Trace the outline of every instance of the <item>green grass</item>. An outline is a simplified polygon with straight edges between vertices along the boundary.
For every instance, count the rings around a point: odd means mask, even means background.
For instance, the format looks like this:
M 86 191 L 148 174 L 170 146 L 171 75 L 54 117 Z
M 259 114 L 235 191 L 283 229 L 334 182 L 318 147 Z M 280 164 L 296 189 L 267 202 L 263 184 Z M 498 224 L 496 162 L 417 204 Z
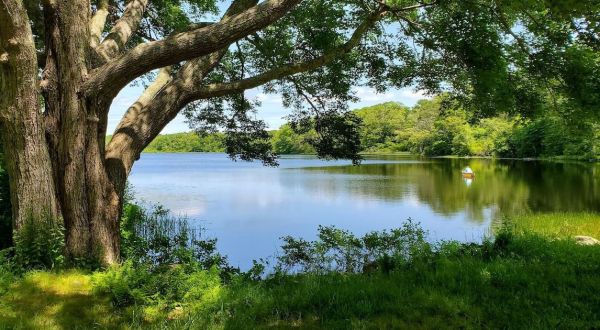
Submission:
M 516 216 L 511 219 L 518 231 L 528 231 L 538 233 L 545 236 L 564 238 L 571 238 L 578 235 L 589 236 L 600 239 L 600 213 L 548 213 L 546 214 L 540 214 L 521 216 Z
M 378 271 L 362 274 L 327 273 L 323 274 L 278 275 L 257 281 L 238 275 L 228 284 L 220 283 L 211 272 L 199 271 L 183 277 L 178 269 L 169 270 L 173 275 L 158 277 L 156 281 L 145 282 L 154 285 L 165 283 L 176 286 L 192 280 L 192 289 L 178 301 L 171 301 L 140 286 L 135 292 L 152 303 L 131 304 L 118 309 L 105 290 L 98 290 L 98 285 L 107 285 L 107 278 L 123 282 L 121 289 L 127 288 L 127 278 L 148 276 L 144 273 L 134 274 L 112 270 L 92 274 L 75 270 L 58 273 L 33 271 L 14 281 L 5 294 L 0 296 L 0 328 L 36 328 L 53 329 L 98 327 L 102 328 L 281 329 L 291 328 L 361 329 L 410 328 L 420 329 L 466 328 L 600 328 L 600 246 L 581 246 L 569 239 L 554 239 L 556 235 L 566 237 L 576 234 L 593 236 L 598 231 L 597 215 L 554 214 L 516 218 L 517 234 L 500 234 L 496 241 L 478 245 L 444 243 L 432 252 L 426 252 L 412 260 L 399 264 L 389 272 Z M 561 232 L 565 220 L 571 227 Z M 540 231 L 544 235 L 532 234 L 532 230 Z
M 97 296 L 92 294 L 92 287 L 89 275 L 78 271 L 70 271 L 63 273 L 37 272 L 30 272 L 12 285 L 7 293 L 0 299 L 0 328 L 47 329 L 67 329 L 97 327 L 107 327 L 118 324 L 123 324 L 124 318 L 119 317 L 120 313 L 111 308 L 108 297 Z

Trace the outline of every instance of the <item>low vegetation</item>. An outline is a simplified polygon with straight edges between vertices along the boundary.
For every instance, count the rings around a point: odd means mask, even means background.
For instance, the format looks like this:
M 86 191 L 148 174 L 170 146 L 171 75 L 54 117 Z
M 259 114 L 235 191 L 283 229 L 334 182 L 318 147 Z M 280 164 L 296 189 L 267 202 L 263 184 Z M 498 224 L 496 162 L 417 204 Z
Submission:
M 174 219 L 160 206 L 147 211 L 133 204 L 125 208 L 121 234 L 123 238 L 123 264 L 107 269 L 92 269 L 84 267 L 27 271 L 6 249 L 0 256 L 0 328 L 42 328 L 51 329 L 101 327 L 120 328 L 284 328 L 293 327 L 316 328 L 379 328 L 402 327 L 439 328 L 508 328 L 594 328 L 600 326 L 600 298 L 595 294 L 600 288 L 600 246 L 579 246 L 570 238 L 572 233 L 593 235 L 599 231 L 598 216 L 591 214 L 571 214 L 518 217 L 498 230 L 494 239 L 475 244 L 452 242 L 427 242 L 427 233 L 411 220 L 396 230 L 370 233 L 360 238 L 336 227 L 320 227 L 317 241 L 284 236 L 280 256 L 274 260 L 257 262 L 246 273 L 229 266 L 226 258 L 217 254 L 215 240 L 204 240 L 181 219 Z M 534 233 L 539 228 L 562 228 L 564 223 L 573 223 L 577 229 L 559 233 L 563 239 L 555 239 L 551 232 Z
M 536 214 L 524 216 L 516 216 L 512 218 L 515 228 L 519 232 L 535 232 L 548 237 L 567 238 L 571 238 L 575 236 L 589 236 L 600 239 L 600 214 L 596 213 L 588 213 L 583 212 L 579 213 L 556 213 Z

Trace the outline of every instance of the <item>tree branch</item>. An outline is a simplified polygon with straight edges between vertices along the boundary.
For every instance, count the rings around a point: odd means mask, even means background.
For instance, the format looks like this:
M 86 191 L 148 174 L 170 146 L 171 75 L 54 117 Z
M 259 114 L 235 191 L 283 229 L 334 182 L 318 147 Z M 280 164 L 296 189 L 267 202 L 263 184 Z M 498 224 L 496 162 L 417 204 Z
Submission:
M 106 21 L 109 11 L 108 13 L 109 0 L 99 0 L 95 14 L 91 18 L 89 23 L 90 35 L 90 46 L 95 49 L 100 43 L 101 37 Z
M 390 12 L 399 12 L 412 11 L 418 9 L 425 8 L 431 6 L 437 5 L 437 1 L 433 1 L 429 3 L 421 3 L 414 5 L 403 7 L 396 8 L 396 7 L 386 4 L 385 1 L 379 1 L 379 2 L 383 8 Z
M 122 176 L 128 174 L 134 162 L 142 151 L 178 113 L 187 104 L 185 91 L 191 89 L 195 84 L 199 84 L 216 66 L 227 51 L 227 46 L 209 55 L 189 61 L 179 70 L 175 78 L 167 81 L 159 76 L 153 84 L 149 87 L 135 104 L 130 107 L 119 124 L 107 148 L 106 159 L 110 166 L 111 177 L 115 178 L 114 182 L 121 182 Z M 256 5 L 257 0 L 235 0 L 222 18 L 230 17 Z
M 96 49 L 96 52 L 101 61 L 105 63 L 119 55 L 127 42 L 137 29 L 142 18 L 149 0 L 131 0 L 127 5 L 121 18 L 118 19 L 108 35 L 105 38 Z
M 228 95 L 238 93 L 248 89 L 254 88 L 264 84 L 270 81 L 279 79 L 302 72 L 310 71 L 330 63 L 335 59 L 350 52 L 353 48 L 357 46 L 364 35 L 379 19 L 386 12 L 377 12 L 370 15 L 354 32 L 350 39 L 342 45 L 325 53 L 321 56 L 306 62 L 292 64 L 274 69 L 255 76 L 228 83 L 215 83 L 203 86 L 195 85 L 194 89 L 189 91 L 189 96 L 194 100 L 204 99 Z
M 129 52 L 106 64 L 94 72 L 91 77 L 83 86 L 83 91 L 86 96 L 103 94 L 113 96 L 131 81 L 143 74 L 157 68 L 167 66 L 209 54 L 221 49 L 251 33 L 267 26 L 283 16 L 302 0 L 268 0 L 264 2 L 230 18 L 224 19 L 217 23 L 195 30 L 176 34 L 159 41 L 145 43 L 137 46 Z

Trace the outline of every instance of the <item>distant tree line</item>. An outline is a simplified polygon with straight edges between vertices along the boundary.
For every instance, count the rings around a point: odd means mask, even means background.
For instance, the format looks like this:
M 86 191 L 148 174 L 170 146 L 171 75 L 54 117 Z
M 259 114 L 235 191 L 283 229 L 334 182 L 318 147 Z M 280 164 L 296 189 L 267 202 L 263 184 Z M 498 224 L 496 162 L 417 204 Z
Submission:
M 220 133 L 216 133 L 203 135 L 199 135 L 193 132 L 189 132 L 185 133 L 178 133 L 162 135 L 157 136 L 148 146 L 144 151 L 147 152 L 225 152 L 224 139 L 224 134 Z
M 447 97 L 438 96 L 428 100 L 421 100 L 413 107 L 408 107 L 396 102 L 388 102 L 356 110 L 352 112 L 362 120 L 360 131 L 361 145 L 363 151 L 372 153 L 403 152 L 432 156 L 454 155 L 469 156 L 512 157 L 518 158 L 531 157 L 549 157 L 562 156 L 588 158 L 600 157 L 600 124 L 590 119 L 583 118 L 575 119 L 549 107 L 540 116 L 510 115 L 506 113 L 497 114 L 493 116 L 481 117 L 476 113 L 466 110 Z M 146 148 L 145 152 L 225 152 L 224 134 L 217 133 L 200 136 L 192 132 L 160 135 Z M 284 124 L 278 129 L 270 132 L 273 149 L 277 154 L 314 154 L 316 150 L 307 142 L 316 132 L 310 132 L 303 134 L 296 133 L 289 124 Z
M 512 157 L 519 158 L 530 157 L 546 157 L 563 156 L 589 158 L 600 157 L 600 123 L 588 118 L 574 118 L 550 107 L 544 111 L 543 115 L 526 117 L 522 114 L 513 115 L 502 113 L 486 117 L 480 117 L 475 113 L 466 110 L 450 100 L 438 96 L 430 100 L 421 100 L 414 107 L 409 108 L 396 103 L 385 103 L 361 109 L 355 111 L 363 121 L 361 132 L 361 141 L 364 151 L 381 152 L 407 151 L 417 154 L 435 156 L 446 155 Z

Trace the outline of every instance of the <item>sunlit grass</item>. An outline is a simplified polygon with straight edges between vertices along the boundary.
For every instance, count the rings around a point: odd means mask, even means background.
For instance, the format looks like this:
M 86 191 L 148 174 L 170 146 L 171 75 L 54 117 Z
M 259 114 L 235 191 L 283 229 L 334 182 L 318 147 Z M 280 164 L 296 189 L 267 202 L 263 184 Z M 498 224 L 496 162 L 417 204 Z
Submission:
M 222 301 L 226 316 L 222 321 L 226 328 L 236 329 L 253 328 L 270 328 L 283 329 L 292 328 L 353 329 L 418 328 L 427 329 L 452 328 L 592 328 L 600 326 L 600 316 L 596 312 L 600 307 L 600 299 L 596 294 L 600 288 L 600 247 L 580 246 L 569 240 L 549 240 L 541 236 L 528 235 L 514 237 L 494 248 L 496 252 L 483 252 L 480 247 L 473 249 L 451 244 L 442 249 L 442 253 L 416 260 L 388 273 L 356 274 L 306 274 L 276 277 L 258 282 L 239 282 L 231 284 Z M 205 319 L 206 315 L 192 314 L 180 321 L 192 322 Z
M 128 329 L 148 328 L 165 329 L 286 329 L 290 328 L 355 329 L 418 328 L 428 329 L 449 328 L 600 328 L 600 313 L 600 246 L 578 246 L 574 241 L 549 239 L 547 235 L 567 237 L 577 234 L 593 236 L 598 232 L 598 216 L 591 214 L 555 214 L 515 218 L 516 227 L 528 229 L 482 245 L 465 245 L 457 243 L 445 243 L 435 252 L 427 252 L 386 272 L 279 275 L 255 281 L 238 275 L 226 283 L 221 282 L 216 273 L 210 271 L 180 272 L 181 268 L 171 267 L 161 275 L 152 275 L 128 264 L 92 274 L 75 270 L 57 273 L 49 272 L 31 272 L 16 280 L 0 298 L 0 329 L 78 329 L 101 328 Z M 113 290 L 135 290 L 144 296 L 151 295 L 153 299 L 117 306 L 105 290 L 98 290 L 102 282 Z M 178 302 L 168 299 L 152 287 L 174 288 L 192 282 Z M 131 278 L 142 278 L 155 276 L 140 287 Z M 530 233 L 538 228 L 551 228 L 539 235 Z M 564 221 L 570 224 L 564 230 Z
M 591 213 L 581 212 L 579 213 L 556 213 L 538 214 L 518 216 L 512 218 L 513 223 L 518 231 L 528 231 L 538 233 L 542 235 L 561 238 L 571 238 L 575 236 L 590 236 L 600 240 L 600 213 Z
M 107 298 L 97 296 L 92 294 L 92 287 L 89 275 L 76 271 L 63 272 L 65 273 L 33 272 L 29 273 L 11 286 L 8 293 L 3 296 L 0 301 L 0 328 L 53 329 L 65 329 L 94 327 L 107 327 L 121 323 L 121 317 L 112 308 Z

